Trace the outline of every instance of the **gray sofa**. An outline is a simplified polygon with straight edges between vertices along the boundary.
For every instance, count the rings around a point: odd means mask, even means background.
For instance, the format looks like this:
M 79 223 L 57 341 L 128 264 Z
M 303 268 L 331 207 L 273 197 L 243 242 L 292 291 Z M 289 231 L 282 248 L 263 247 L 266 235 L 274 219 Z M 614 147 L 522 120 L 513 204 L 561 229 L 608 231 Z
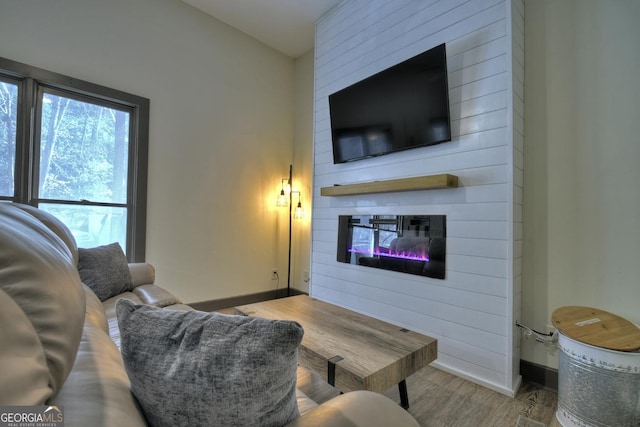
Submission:
M 0 344 L 0 406 L 15 405 L 54 405 L 63 408 L 65 426 L 103 426 L 130 427 L 147 425 L 144 414 L 132 392 L 120 349 L 120 334 L 116 313 L 116 302 L 124 297 L 138 304 L 147 304 L 174 310 L 192 310 L 168 291 L 154 284 L 155 270 L 147 263 L 129 264 L 132 283 L 130 290 L 101 301 L 91 289 L 81 282 L 78 272 L 78 249 L 70 231 L 52 215 L 30 206 L 0 202 Z M 297 400 L 300 416 L 288 424 L 294 426 L 417 426 L 416 421 L 394 402 L 381 395 L 363 391 L 348 393 L 318 405 L 296 389 Z

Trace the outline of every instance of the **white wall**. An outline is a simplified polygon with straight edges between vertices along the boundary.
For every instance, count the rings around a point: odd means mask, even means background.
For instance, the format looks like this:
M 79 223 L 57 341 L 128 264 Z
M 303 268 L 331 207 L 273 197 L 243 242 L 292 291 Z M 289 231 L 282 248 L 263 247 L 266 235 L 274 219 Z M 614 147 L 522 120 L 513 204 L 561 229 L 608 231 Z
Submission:
M 640 67 L 640 2 L 633 0 L 560 0 L 550 1 L 526 0 L 525 163 L 523 301 L 523 321 L 533 327 L 542 329 L 549 324 L 554 309 L 568 305 L 583 305 L 607 310 L 640 324 L 640 166 L 640 144 L 638 129 L 640 121 L 640 84 L 638 79 Z M 523 341 L 522 359 L 557 368 L 557 355 L 530 341 Z
M 305 211 L 305 216 L 303 220 L 294 220 L 292 227 L 292 287 L 309 293 L 310 255 L 310 238 L 312 208 L 313 142 L 314 75 L 314 51 L 312 50 L 295 59 L 294 146 L 294 190 L 302 190 L 302 204 Z
M 271 268 L 277 267 L 286 283 L 287 215 L 274 206 L 281 177 L 286 176 L 292 159 L 294 133 L 293 112 L 294 61 L 178 0 L 90 0 L 22 1 L 0 0 L 0 56 L 150 98 L 149 185 L 148 191 L 147 258 L 157 268 L 157 282 L 189 302 L 200 301 L 275 289 L 276 282 L 271 280 Z
M 493 0 L 387 1 L 350 0 L 344 2 L 318 22 L 315 54 L 314 205 L 312 231 L 312 296 L 378 317 L 437 338 L 439 342 L 438 366 L 507 394 L 513 394 L 519 384 L 519 346 L 513 318 L 520 312 L 519 286 L 513 283 L 520 276 L 522 179 L 522 57 L 523 5 L 521 1 Z M 334 166 L 332 158 L 328 95 L 364 78 L 443 42 L 447 43 L 453 138 L 452 142 Z M 447 255 L 446 280 L 441 280 L 338 263 L 336 259 L 338 214 L 447 214 Z M 320 188 L 331 185 L 425 175 L 448 172 L 459 176 L 461 188 L 405 193 L 389 193 L 348 197 L 320 197 Z

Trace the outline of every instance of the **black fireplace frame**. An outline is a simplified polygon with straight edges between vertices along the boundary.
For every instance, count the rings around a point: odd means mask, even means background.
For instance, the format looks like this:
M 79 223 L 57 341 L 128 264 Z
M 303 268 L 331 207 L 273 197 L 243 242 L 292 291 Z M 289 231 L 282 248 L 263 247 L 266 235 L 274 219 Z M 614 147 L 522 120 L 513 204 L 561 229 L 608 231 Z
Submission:
M 339 215 L 337 254 L 337 262 L 389 270 L 440 279 L 445 279 L 446 263 L 446 215 Z

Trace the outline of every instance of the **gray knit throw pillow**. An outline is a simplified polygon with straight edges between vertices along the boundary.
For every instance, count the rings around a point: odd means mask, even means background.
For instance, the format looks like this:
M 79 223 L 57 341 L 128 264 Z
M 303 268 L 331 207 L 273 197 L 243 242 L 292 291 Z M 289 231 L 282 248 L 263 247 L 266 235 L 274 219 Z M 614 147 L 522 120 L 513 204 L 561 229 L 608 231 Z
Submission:
M 303 335 L 303 328 L 294 321 L 279 321 L 196 311 L 180 311 L 135 304 L 127 299 L 119 300 L 116 307 L 121 336 L 121 349 L 132 390 L 151 426 L 282 426 L 299 416 L 296 397 L 297 350 Z
M 124 292 L 132 290 L 132 280 L 126 256 L 119 243 L 117 242 L 111 244 L 92 248 L 78 248 L 78 271 L 82 282 L 92 289 L 102 302 L 109 298 Z

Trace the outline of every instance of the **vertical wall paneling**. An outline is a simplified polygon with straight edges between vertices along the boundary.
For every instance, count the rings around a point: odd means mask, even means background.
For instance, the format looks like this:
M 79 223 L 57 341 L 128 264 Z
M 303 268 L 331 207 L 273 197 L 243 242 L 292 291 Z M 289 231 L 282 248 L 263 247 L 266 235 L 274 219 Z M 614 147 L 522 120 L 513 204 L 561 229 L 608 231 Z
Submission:
M 523 237 L 523 199 L 524 105 L 524 0 L 510 0 L 510 32 L 511 41 L 509 45 L 511 62 L 510 80 L 511 86 L 511 111 L 510 115 L 513 138 L 511 146 L 513 163 L 512 174 L 512 237 L 511 241 L 512 249 L 512 284 L 511 288 L 512 296 L 512 316 L 510 324 L 512 329 L 512 355 L 511 366 L 514 390 L 518 387 L 521 378 L 519 374 L 520 346 L 520 332 L 514 323 L 521 318 L 522 259 Z
M 439 341 L 439 354 L 435 366 L 509 395 L 514 395 L 519 384 L 519 342 L 514 323 L 520 313 L 520 284 L 522 247 L 523 53 L 523 0 L 346 0 L 318 21 L 316 28 L 314 126 L 314 190 L 310 292 L 312 296 L 436 337 Z M 453 138 L 450 142 L 345 164 L 333 164 L 328 95 L 435 46 L 446 42 L 451 116 Z M 377 214 L 442 214 L 447 216 L 446 278 L 441 280 L 338 263 L 336 259 L 338 215 Z M 332 185 L 437 174 L 450 173 L 459 176 L 459 188 L 450 189 L 333 197 L 320 197 L 320 188 Z

